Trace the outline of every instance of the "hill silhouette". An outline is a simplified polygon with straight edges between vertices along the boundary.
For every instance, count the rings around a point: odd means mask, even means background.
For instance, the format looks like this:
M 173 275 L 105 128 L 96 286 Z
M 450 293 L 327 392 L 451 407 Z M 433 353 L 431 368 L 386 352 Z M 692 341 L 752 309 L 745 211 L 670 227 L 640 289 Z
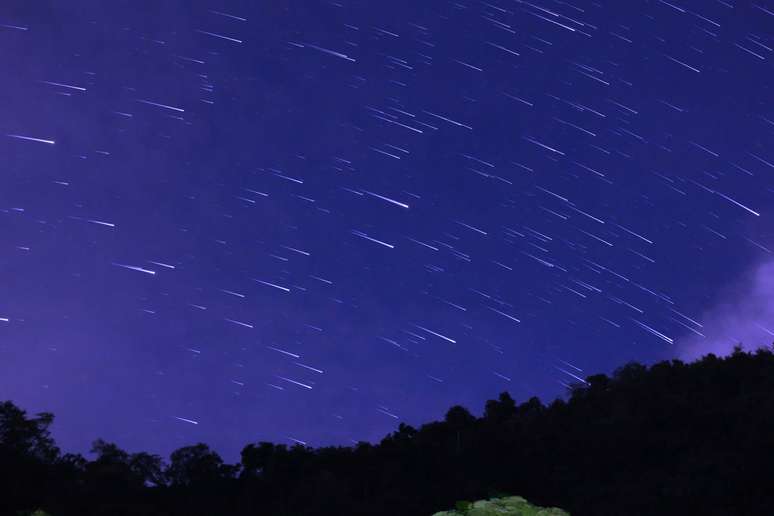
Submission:
M 149 453 L 127 453 L 115 444 L 96 440 L 93 460 L 59 450 L 48 431 L 54 415 L 47 413 L 30 416 L 9 401 L 0 403 L 0 515 L 32 514 L 37 509 L 53 516 L 128 515 L 242 515 L 309 516 L 318 515 L 425 516 L 454 507 L 457 501 L 518 494 L 538 506 L 560 507 L 574 516 L 700 514 L 704 515 L 773 514 L 774 491 L 769 484 L 774 472 L 774 354 L 768 347 L 745 353 L 739 346 L 726 358 L 708 354 L 695 362 L 665 361 L 647 367 L 634 362 L 623 365 L 610 377 L 599 373 L 572 387 L 567 401 L 557 399 L 546 406 L 534 397 L 518 405 L 506 391 L 486 403 L 483 416 L 477 419 L 463 406 L 450 407 L 443 421 L 430 422 L 417 429 L 403 423 L 378 444 L 361 443 L 353 447 L 310 448 L 261 442 L 245 445 L 239 464 L 227 464 L 204 443 L 174 450 L 167 462 Z

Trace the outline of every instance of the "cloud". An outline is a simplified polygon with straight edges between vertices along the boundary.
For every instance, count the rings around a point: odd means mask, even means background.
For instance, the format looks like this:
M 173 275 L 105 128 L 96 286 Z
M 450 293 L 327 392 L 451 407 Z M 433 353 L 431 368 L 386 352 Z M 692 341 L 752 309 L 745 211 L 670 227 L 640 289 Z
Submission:
M 689 334 L 678 340 L 678 354 L 681 359 L 688 360 L 696 359 L 711 352 L 719 356 L 728 355 L 736 344 L 741 344 L 745 350 L 753 350 L 763 346 L 770 346 L 774 340 L 774 261 L 768 261 L 757 266 L 738 284 L 728 289 L 719 296 L 719 302 L 702 316 L 700 321 L 703 327 L 697 329 L 706 337 Z

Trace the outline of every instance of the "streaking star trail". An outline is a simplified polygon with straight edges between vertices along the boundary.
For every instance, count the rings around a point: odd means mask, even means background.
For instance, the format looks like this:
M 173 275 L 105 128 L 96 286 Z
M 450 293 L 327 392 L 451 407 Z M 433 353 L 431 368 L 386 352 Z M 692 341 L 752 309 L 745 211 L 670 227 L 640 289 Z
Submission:
M 774 330 L 774 211 L 773 4 L 726 1 L 624 2 L 601 0 L 368 2 L 311 0 L 293 6 L 235 0 L 109 3 L 86 0 L 48 4 L 9 0 L 0 17 L 3 183 L 0 194 L 3 251 L 0 270 L 0 393 L 30 410 L 57 413 L 53 434 L 65 450 L 85 452 L 96 438 L 163 455 L 187 443 L 206 442 L 232 461 L 247 442 L 289 440 L 314 446 L 378 440 L 404 422 L 419 426 L 457 403 L 475 410 L 507 389 L 518 402 L 536 395 L 548 402 L 592 372 L 608 371 L 628 361 L 651 362 L 769 344 Z

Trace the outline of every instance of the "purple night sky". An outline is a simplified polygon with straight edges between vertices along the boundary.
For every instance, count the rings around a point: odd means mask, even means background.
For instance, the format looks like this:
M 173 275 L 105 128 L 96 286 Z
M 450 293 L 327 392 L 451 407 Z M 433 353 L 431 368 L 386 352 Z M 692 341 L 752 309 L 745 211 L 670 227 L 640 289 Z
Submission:
M 64 451 L 87 452 L 93 439 L 104 438 L 130 451 L 168 452 L 190 443 L 207 442 L 231 462 L 248 442 L 304 443 L 315 446 L 378 440 L 402 422 L 415 425 L 441 418 L 451 405 L 462 404 L 479 416 L 486 400 L 507 389 L 519 403 L 534 395 L 548 402 L 580 378 L 625 364 L 726 353 L 739 341 L 751 349 L 774 341 L 774 5 L 770 0 L 442 1 L 309 0 L 296 2 L 190 1 L 5 0 L 0 7 L 0 142 L 2 185 L 0 196 L 0 400 L 10 399 L 28 411 L 55 413 L 54 436 Z

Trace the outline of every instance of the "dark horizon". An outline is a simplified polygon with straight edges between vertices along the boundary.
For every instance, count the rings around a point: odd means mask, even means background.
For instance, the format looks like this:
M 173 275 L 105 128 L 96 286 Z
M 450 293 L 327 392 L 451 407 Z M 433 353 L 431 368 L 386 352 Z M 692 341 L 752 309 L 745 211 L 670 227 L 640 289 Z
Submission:
M 122 514 L 137 516 L 209 515 L 214 514 L 294 516 L 364 515 L 442 516 L 439 510 L 457 507 L 456 516 L 465 516 L 471 501 L 516 496 L 521 509 L 507 511 L 514 516 L 534 513 L 523 508 L 525 502 L 558 509 L 546 514 L 582 516 L 676 514 L 767 514 L 774 505 L 773 495 L 766 481 L 771 475 L 774 378 L 774 344 L 746 352 L 738 345 L 727 358 L 708 354 L 696 361 L 664 360 L 648 367 L 633 361 L 616 368 L 612 376 L 595 374 L 573 387 L 570 399 L 545 405 L 535 398 L 517 404 L 507 392 L 487 401 L 481 418 L 459 405 L 450 407 L 442 419 L 414 427 L 404 424 L 374 445 L 363 442 L 354 447 L 315 448 L 266 442 L 246 443 L 237 463 L 227 463 L 205 443 L 180 447 L 167 459 L 145 452 L 130 453 L 113 443 L 95 440 L 93 460 L 59 451 L 48 430 L 54 415 L 30 416 L 11 402 L 0 402 L 0 482 L 8 488 L 0 500 L 0 513 L 36 516 L 96 516 Z

